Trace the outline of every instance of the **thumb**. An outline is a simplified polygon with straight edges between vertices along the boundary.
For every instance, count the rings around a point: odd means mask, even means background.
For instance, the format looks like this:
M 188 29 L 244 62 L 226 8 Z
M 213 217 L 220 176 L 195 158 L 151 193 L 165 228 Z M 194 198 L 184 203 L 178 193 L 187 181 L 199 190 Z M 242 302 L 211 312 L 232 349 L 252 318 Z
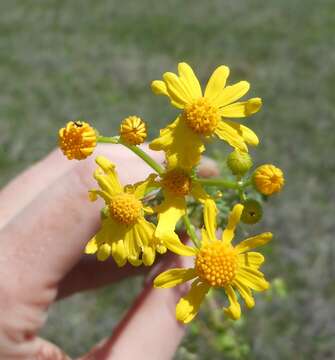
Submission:
M 149 360 L 168 360 L 172 359 L 185 332 L 185 326 L 176 320 L 175 311 L 176 304 L 179 300 L 188 290 L 188 284 L 184 284 L 176 288 L 164 289 L 156 289 L 152 287 L 152 281 L 148 281 L 140 294 L 135 300 L 132 306 L 113 332 L 112 336 L 102 341 L 80 360 L 124 360 L 128 359 Z M 184 258 L 176 256 L 172 256 L 165 259 L 158 265 L 159 271 L 172 267 L 188 267 L 192 261 L 190 258 Z

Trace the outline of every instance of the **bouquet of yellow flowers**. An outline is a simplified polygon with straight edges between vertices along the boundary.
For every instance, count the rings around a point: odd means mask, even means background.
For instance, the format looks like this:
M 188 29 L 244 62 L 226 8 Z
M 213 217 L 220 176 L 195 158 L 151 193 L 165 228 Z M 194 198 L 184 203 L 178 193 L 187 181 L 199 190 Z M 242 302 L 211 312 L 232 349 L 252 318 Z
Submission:
M 68 159 L 83 160 L 94 152 L 97 143 L 122 144 L 150 166 L 154 172 L 136 184 L 121 184 L 114 164 L 102 155 L 96 158 L 97 168 L 93 175 L 99 187 L 89 191 L 89 197 L 93 202 L 100 196 L 106 204 L 101 211 L 101 228 L 87 244 L 85 250 L 86 254 L 96 254 L 98 260 L 103 261 L 111 256 L 119 267 L 124 266 L 127 262 L 134 266 L 151 266 L 155 261 L 156 253 L 163 254 L 170 251 L 180 256 L 194 257 L 193 267 L 169 269 L 158 275 L 153 282 L 155 288 L 169 288 L 192 280 L 189 292 L 181 298 L 176 307 L 176 318 L 186 324 L 195 317 L 204 298 L 211 288 L 225 291 L 230 304 L 223 310 L 231 319 L 239 319 L 242 311 L 237 297 L 242 297 L 248 309 L 256 305 L 251 291 L 264 291 L 270 286 L 260 269 L 264 259 L 263 255 L 252 249 L 267 244 L 272 238 L 272 234 L 268 232 L 253 236 L 233 244 L 235 232 L 240 222 L 255 225 L 262 216 L 261 199 L 280 191 L 284 184 L 283 172 L 272 164 L 265 164 L 252 171 L 253 161 L 248 152 L 248 145 L 256 146 L 260 140 L 252 130 L 236 121 L 231 120 L 250 116 L 259 111 L 262 105 L 261 98 L 252 98 L 245 101 L 237 101 L 248 92 L 250 85 L 246 80 L 232 85 L 226 85 L 229 74 L 228 66 L 219 66 L 212 74 L 203 93 L 199 82 L 191 67 L 185 63 L 178 63 L 178 74 L 168 72 L 163 74 L 163 80 L 153 80 L 151 87 L 154 93 L 167 96 L 174 107 L 180 109 L 180 113 L 173 122 L 160 131 L 160 135 L 149 143 L 153 151 L 163 151 L 165 155 L 164 167 L 156 162 L 139 146 L 147 139 L 147 124 L 138 116 L 129 116 L 121 122 L 118 136 L 104 137 L 86 121 L 71 121 L 59 131 L 59 147 Z M 228 143 L 234 149 L 227 157 L 227 167 L 230 172 L 229 176 L 208 179 L 199 177 L 196 170 L 205 151 L 205 145 L 218 138 Z M 184 244 L 179 238 L 177 230 L 180 222 L 194 245 Z M 201 221 L 189 215 L 195 209 L 201 209 Z M 218 230 L 218 218 L 220 224 L 225 224 L 223 231 Z M 230 193 L 225 199 L 224 193 Z

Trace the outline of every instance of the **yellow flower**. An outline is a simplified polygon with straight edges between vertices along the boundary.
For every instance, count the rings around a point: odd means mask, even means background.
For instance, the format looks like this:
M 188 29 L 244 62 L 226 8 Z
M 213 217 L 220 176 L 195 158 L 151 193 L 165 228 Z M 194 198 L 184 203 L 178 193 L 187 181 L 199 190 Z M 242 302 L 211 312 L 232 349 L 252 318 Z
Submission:
M 271 195 L 282 190 L 285 182 L 284 175 L 282 170 L 270 164 L 266 164 L 261 166 L 256 169 L 253 175 L 253 182 L 256 189 L 261 193 L 265 195 Z
M 190 173 L 191 172 L 178 167 L 168 167 L 165 172 L 161 175 L 161 180 L 156 183 L 156 187 L 162 188 L 164 200 L 154 209 L 158 214 L 158 223 L 155 233 L 156 237 L 162 240 L 171 251 L 181 255 L 193 255 L 193 249 L 188 246 L 182 245 L 175 231 L 176 224 L 180 219 L 186 213 L 187 209 L 186 196 L 191 196 L 204 205 L 204 212 L 206 217 L 209 212 L 216 216 L 217 210 L 215 202 L 205 191 L 202 187 L 201 184 L 191 177 Z
M 128 260 L 132 265 L 137 266 L 143 263 L 151 266 L 155 259 L 155 252 L 166 253 L 166 246 L 154 236 L 155 228 L 154 224 L 147 221 L 143 215 L 151 210 L 146 208 L 141 201 L 150 187 L 152 182 L 152 175 L 147 180 L 132 185 L 122 186 L 115 170 L 115 165 L 110 162 L 107 158 L 100 156 L 95 159 L 100 168 L 95 171 L 94 176 L 100 186 L 100 190 L 90 190 L 90 197 L 92 201 L 96 200 L 98 195 L 105 200 L 107 211 L 107 215 L 102 220 L 102 226 L 98 233 L 86 244 L 85 253 L 90 254 L 97 253 L 97 258 L 102 261 L 106 260 L 111 254 L 118 266 L 123 266 Z
M 195 279 L 188 294 L 180 299 L 176 308 L 176 316 L 178 320 L 184 323 L 188 323 L 195 317 L 204 298 L 211 288 L 224 288 L 229 301 L 229 307 L 224 309 L 225 313 L 233 319 L 239 319 L 241 314 L 241 310 L 235 290 L 238 291 L 249 309 L 255 305 L 251 290 L 260 291 L 264 291 L 269 287 L 269 283 L 265 279 L 263 274 L 259 269 L 265 258 L 259 252 L 249 251 L 255 247 L 263 245 L 272 239 L 272 233 L 265 233 L 246 239 L 235 246 L 231 244 L 235 231 L 235 229 L 240 219 L 243 208 L 241 204 L 235 205 L 229 217 L 227 227 L 223 232 L 221 241 L 216 238 L 216 218 L 212 216 L 204 217 L 205 227 L 202 231 L 202 241 L 200 249 L 194 249 L 195 263 L 193 268 L 179 268 L 167 270 L 154 279 L 154 287 L 167 288 L 172 287 L 190 280 Z
M 66 157 L 70 160 L 74 159 L 81 160 L 91 155 L 94 150 L 96 146 L 97 136 L 95 131 L 88 123 L 80 121 L 69 121 L 65 127 L 59 130 L 59 146 L 62 151 Z
M 120 132 L 121 140 L 125 143 L 131 145 L 137 145 L 142 144 L 145 140 L 147 136 L 146 125 L 144 121 L 140 118 L 136 116 L 129 116 L 123 120 L 120 126 L 120 129 L 119 134 Z
M 198 80 L 190 66 L 185 63 L 179 63 L 178 68 L 179 76 L 170 72 L 163 74 L 163 81 L 156 80 L 152 82 L 152 90 L 157 94 L 165 95 L 169 97 L 173 106 L 183 110 L 181 115 L 171 124 L 162 130 L 159 137 L 150 144 L 152 150 L 165 150 L 169 163 L 173 165 L 178 165 L 184 168 L 191 168 L 199 162 L 201 154 L 205 149 L 204 140 L 215 135 L 240 151 L 248 151 L 247 144 L 258 145 L 258 139 L 255 133 L 248 128 L 226 118 L 242 118 L 254 114 L 260 109 L 262 102 L 260 98 L 253 98 L 246 101 L 235 102 L 248 92 L 250 86 L 248 82 L 242 81 L 230 86 L 226 86 L 226 81 L 229 75 L 229 68 L 225 66 L 220 66 L 214 71 L 207 84 L 204 95 Z

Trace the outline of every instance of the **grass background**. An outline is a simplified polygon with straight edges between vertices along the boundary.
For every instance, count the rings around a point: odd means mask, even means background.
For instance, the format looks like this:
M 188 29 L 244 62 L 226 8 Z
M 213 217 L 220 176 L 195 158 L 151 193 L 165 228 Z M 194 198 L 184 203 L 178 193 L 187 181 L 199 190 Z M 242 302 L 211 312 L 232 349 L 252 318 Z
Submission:
M 227 325 L 233 337 L 221 341 L 216 331 L 204 334 L 201 327 L 191 327 L 175 358 L 182 359 L 211 359 L 234 358 L 259 359 L 334 359 L 335 313 L 334 177 L 335 169 L 334 150 L 335 54 L 335 4 L 333 0 L 275 0 L 195 1 L 187 0 L 143 1 L 89 0 L 0 0 L 0 181 L 1 185 L 56 146 L 56 131 L 69 119 L 81 117 L 90 120 L 103 132 L 113 135 L 121 118 L 136 113 L 149 121 L 151 136 L 176 113 L 164 99 L 152 95 L 148 84 L 167 70 L 175 70 L 177 61 L 184 60 L 193 65 L 203 82 L 218 64 L 228 64 L 231 68 L 231 82 L 246 78 L 252 85 L 251 95 L 263 97 L 264 109 L 248 121 L 263 141 L 254 153 L 257 162 L 274 162 L 286 171 L 287 185 L 283 194 L 266 207 L 266 216 L 260 228 L 273 230 L 277 238 L 271 249 L 266 270 L 270 277 L 280 276 L 286 284 L 287 296 L 274 296 L 270 302 L 259 298 L 258 307 L 237 325 Z M 86 350 L 113 327 L 124 313 L 140 285 L 137 279 L 133 282 L 75 297 L 60 303 L 53 308 L 44 335 L 62 346 L 74 356 Z M 238 341 L 232 348 L 247 349 L 235 354 L 226 350 L 229 342 Z

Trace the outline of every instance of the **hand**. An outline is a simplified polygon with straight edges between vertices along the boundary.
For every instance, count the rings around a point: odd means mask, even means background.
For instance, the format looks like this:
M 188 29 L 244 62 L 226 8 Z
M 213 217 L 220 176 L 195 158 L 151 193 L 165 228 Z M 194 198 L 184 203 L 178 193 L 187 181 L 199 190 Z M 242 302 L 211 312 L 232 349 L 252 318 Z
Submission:
M 128 276 L 133 276 L 149 271 L 146 267 L 134 268 L 128 265 L 118 269 L 113 260 L 102 263 L 97 261 L 94 256 L 82 256 L 85 245 L 100 226 L 100 215 L 101 202 L 92 203 L 88 201 L 87 190 L 96 186 L 92 174 L 95 168 L 94 156 L 82 162 L 67 161 L 57 150 L 15 179 L 4 189 L 0 192 L 0 272 L 1 276 L 0 289 L 0 359 L 69 359 L 66 355 L 56 346 L 38 337 L 38 332 L 46 321 L 48 308 L 54 301 L 70 295 L 76 292 L 95 288 L 118 281 Z M 158 359 L 171 359 L 184 333 L 183 327 L 175 321 L 175 305 L 180 295 L 180 290 L 154 290 L 149 283 L 143 290 L 126 316 L 121 322 L 111 337 L 104 340 L 85 355 L 81 359 Z M 128 150 L 120 146 L 98 146 L 94 155 L 103 154 L 116 163 L 122 183 L 131 183 L 141 180 L 151 172 L 150 168 Z M 158 266 L 163 267 L 175 266 L 178 258 L 166 254 Z M 211 163 L 205 163 L 203 170 L 205 176 L 215 174 L 216 170 Z M 161 160 L 161 155 L 150 152 L 157 161 Z

